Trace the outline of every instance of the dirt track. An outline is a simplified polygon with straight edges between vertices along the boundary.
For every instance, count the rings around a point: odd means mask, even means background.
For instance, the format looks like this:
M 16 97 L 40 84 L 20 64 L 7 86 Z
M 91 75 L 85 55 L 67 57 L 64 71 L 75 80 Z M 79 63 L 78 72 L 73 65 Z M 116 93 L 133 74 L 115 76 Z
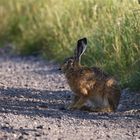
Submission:
M 70 111 L 65 109 L 65 106 L 68 105 L 71 100 L 71 92 L 67 84 L 63 75 L 58 72 L 58 66 L 49 62 L 46 62 L 38 58 L 30 57 L 23 58 L 19 57 L 0 57 L 0 140 L 18 140 L 26 139 L 30 140 L 34 139 L 43 140 L 72 140 L 70 139 L 79 140 L 97 140 L 95 139 L 104 140 L 140 140 L 140 93 L 130 93 L 126 90 L 123 91 L 120 103 L 119 108 L 116 113 L 92 113 L 81 111 Z

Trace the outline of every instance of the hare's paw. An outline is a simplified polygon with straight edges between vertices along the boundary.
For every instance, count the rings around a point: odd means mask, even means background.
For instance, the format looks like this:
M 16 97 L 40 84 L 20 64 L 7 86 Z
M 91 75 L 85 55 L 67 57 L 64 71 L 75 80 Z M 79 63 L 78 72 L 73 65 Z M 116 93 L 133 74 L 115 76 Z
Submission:
M 71 105 L 67 106 L 67 109 L 70 110 L 75 110 L 76 108 L 75 109 L 74 104 L 69 104 Z
M 85 104 L 87 100 L 87 98 L 85 97 L 80 97 L 78 101 L 75 103 L 73 107 L 77 109 L 81 109 Z
M 98 107 L 96 108 L 90 108 L 90 112 L 114 112 L 110 107 L 106 107 L 102 108 Z

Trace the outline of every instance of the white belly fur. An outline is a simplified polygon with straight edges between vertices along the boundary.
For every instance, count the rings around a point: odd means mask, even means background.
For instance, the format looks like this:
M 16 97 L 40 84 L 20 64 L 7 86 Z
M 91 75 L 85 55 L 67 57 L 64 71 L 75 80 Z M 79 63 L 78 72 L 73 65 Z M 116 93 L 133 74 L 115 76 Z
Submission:
M 89 98 L 91 99 L 87 101 L 86 105 L 90 106 L 91 107 L 95 108 L 99 107 L 100 108 L 105 107 L 109 107 L 109 104 L 107 98 L 105 98 L 98 96 L 94 96 L 93 98 Z

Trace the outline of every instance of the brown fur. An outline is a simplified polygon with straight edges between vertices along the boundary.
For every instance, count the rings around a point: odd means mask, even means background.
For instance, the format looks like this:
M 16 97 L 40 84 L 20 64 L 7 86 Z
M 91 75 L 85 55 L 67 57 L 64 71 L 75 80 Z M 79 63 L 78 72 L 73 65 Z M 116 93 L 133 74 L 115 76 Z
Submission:
M 62 64 L 61 68 L 65 75 L 69 85 L 71 89 L 74 93 L 74 98 L 72 103 L 69 107 L 69 109 L 82 109 L 89 100 L 92 105 L 89 109 L 89 111 L 95 111 L 100 112 L 98 111 L 105 112 L 110 112 L 115 111 L 118 105 L 120 97 L 120 90 L 117 81 L 112 77 L 111 77 L 104 72 L 99 68 L 95 67 L 90 68 L 88 67 L 81 66 L 79 61 L 80 60 L 76 61 L 75 57 L 72 57 L 68 59 L 67 60 L 64 64 Z

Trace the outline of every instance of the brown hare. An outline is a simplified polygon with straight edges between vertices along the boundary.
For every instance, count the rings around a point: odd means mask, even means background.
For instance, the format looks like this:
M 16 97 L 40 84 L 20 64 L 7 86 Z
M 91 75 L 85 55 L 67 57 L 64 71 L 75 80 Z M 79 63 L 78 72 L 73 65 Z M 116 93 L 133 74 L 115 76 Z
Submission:
M 60 70 L 61 69 L 65 75 L 66 78 L 71 89 L 74 93 L 74 97 L 73 101 L 68 108 L 71 109 L 81 109 L 89 103 L 90 103 L 90 107 L 89 111 L 102 112 L 113 112 L 116 110 L 119 103 L 120 95 L 121 94 L 120 89 L 116 80 L 112 77 L 108 75 L 99 68 L 95 67 L 91 67 L 91 68 L 83 66 L 80 63 L 81 57 L 85 50 L 86 50 L 87 45 L 87 41 L 86 37 L 81 39 L 77 41 L 77 46 L 74 52 L 74 56 L 67 58 L 61 66 Z

